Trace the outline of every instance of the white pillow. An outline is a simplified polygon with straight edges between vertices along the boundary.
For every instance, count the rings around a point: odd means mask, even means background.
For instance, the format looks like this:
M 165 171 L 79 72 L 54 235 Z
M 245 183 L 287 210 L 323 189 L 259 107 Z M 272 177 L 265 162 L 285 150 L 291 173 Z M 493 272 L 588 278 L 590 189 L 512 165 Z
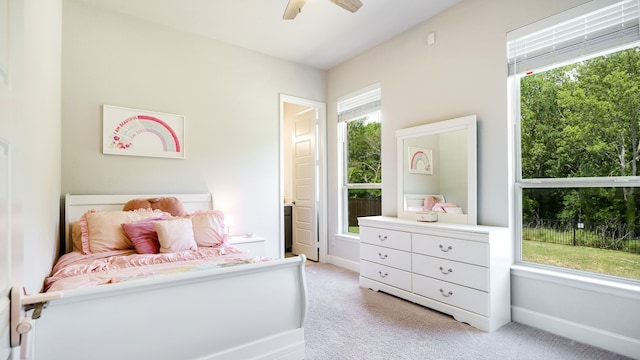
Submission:
M 160 253 L 171 253 L 186 250 L 194 250 L 198 248 L 194 238 L 194 234 L 191 220 L 187 218 L 176 218 L 174 219 L 157 221 L 153 223 L 158 235 L 158 240 L 160 244 Z
M 195 240 L 199 247 L 218 247 L 223 245 L 227 240 L 227 236 L 224 223 L 224 216 L 222 212 L 218 210 L 206 210 L 196 212 L 189 216 L 192 222 Z

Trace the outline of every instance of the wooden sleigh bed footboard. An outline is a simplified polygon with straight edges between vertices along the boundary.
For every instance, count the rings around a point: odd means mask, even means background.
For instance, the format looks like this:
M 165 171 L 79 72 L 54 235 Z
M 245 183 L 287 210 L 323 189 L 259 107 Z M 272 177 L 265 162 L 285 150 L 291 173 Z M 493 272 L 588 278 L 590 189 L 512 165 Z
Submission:
M 31 359 L 120 359 L 181 359 L 304 359 L 304 327 L 307 305 L 304 271 L 305 257 L 301 256 L 261 263 L 243 265 L 221 269 L 205 270 L 195 273 L 166 275 L 162 278 L 149 278 L 122 283 L 61 292 L 61 298 L 48 301 L 29 336 L 27 353 Z
M 189 271 L 170 271 L 151 276 L 119 279 L 117 283 L 25 295 L 23 287 L 13 286 L 11 293 L 11 342 L 14 347 L 20 346 L 21 358 L 34 360 L 81 359 L 127 360 L 158 359 L 174 360 L 303 359 L 305 355 L 304 325 L 307 311 L 307 292 L 305 278 L 305 256 L 209 267 L 197 267 Z M 121 210 L 127 199 L 168 195 L 67 195 L 65 202 L 65 241 L 68 253 L 74 247 L 70 234 L 71 224 L 91 209 L 106 211 Z M 213 209 L 213 199 L 211 194 L 172 195 L 179 198 L 188 212 Z

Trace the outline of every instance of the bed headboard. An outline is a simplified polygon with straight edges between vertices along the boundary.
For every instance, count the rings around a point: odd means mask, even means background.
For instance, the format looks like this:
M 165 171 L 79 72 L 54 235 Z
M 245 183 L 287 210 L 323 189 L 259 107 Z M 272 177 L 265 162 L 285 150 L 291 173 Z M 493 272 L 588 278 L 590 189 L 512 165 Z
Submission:
M 70 252 L 72 248 L 71 229 L 71 224 L 75 221 L 79 220 L 86 211 L 93 209 L 101 211 L 115 211 L 122 210 L 126 202 L 133 199 L 163 197 L 176 197 L 181 201 L 186 211 L 190 213 L 199 210 L 209 210 L 214 208 L 213 197 L 211 193 L 206 193 L 202 194 L 156 194 L 130 195 L 126 194 L 110 195 L 78 195 L 66 194 L 65 199 L 65 253 Z

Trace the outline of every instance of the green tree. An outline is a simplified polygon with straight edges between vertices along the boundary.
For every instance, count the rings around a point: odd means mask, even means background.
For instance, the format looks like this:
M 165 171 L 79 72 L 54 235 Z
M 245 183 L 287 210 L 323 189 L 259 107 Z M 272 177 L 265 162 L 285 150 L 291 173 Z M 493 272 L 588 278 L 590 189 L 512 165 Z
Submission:
M 580 164 L 571 175 L 578 176 L 637 176 L 637 164 L 640 153 L 639 143 L 640 97 L 640 56 L 637 48 L 633 48 L 583 62 L 576 67 L 575 79 L 568 88 L 559 92 L 559 104 L 563 109 L 569 124 L 562 139 L 577 152 L 574 163 Z M 623 188 L 624 208 L 620 211 L 629 229 L 633 230 L 637 217 L 637 205 L 635 199 L 635 187 Z M 613 188 L 608 195 L 613 195 Z
M 556 155 L 558 151 L 558 140 L 563 128 L 560 119 L 564 116 L 558 102 L 558 91 L 566 81 L 564 69 L 553 69 L 548 71 L 525 77 L 521 80 L 521 132 L 522 172 L 523 178 L 549 178 L 558 176 L 558 163 Z M 550 191 L 527 191 L 523 199 L 523 214 L 527 220 L 542 219 L 556 219 L 556 215 L 563 210 L 563 193 L 560 189 Z
M 637 176 L 637 164 L 640 153 L 640 68 L 640 52 L 634 48 L 524 77 L 521 82 L 522 174 L 526 178 L 552 177 L 557 178 L 580 177 Z M 527 193 L 528 200 L 523 199 L 525 216 L 541 216 L 566 220 L 584 217 L 590 221 L 617 218 L 624 220 L 628 228 L 632 230 L 638 218 L 635 188 L 622 188 L 624 201 L 618 201 L 617 189 L 567 189 Z
M 348 140 L 348 167 L 347 172 L 348 182 L 353 184 L 364 183 L 381 183 L 381 122 L 368 122 L 366 117 L 360 119 L 349 121 L 347 125 Z M 351 190 L 350 194 L 355 197 L 380 197 L 380 189 L 377 190 Z

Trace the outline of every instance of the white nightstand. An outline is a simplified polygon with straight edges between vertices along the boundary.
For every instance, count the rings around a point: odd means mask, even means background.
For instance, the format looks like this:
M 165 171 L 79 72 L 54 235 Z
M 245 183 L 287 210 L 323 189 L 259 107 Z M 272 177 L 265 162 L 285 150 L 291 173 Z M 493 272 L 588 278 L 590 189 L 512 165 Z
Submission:
M 228 239 L 228 243 L 232 246 L 244 251 L 252 255 L 259 256 L 265 256 L 265 239 L 259 236 L 254 235 L 249 237 L 239 235 L 237 236 L 230 236 Z

